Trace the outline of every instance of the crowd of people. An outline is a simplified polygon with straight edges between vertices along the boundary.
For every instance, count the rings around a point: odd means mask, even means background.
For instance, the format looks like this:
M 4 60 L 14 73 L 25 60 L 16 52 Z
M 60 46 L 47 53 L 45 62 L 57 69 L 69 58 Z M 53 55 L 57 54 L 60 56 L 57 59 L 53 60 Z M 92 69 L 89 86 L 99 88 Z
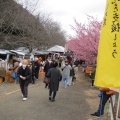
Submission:
M 78 70 L 78 65 L 68 61 L 67 59 L 60 62 L 60 63 L 55 60 L 48 59 L 45 64 L 44 67 L 45 77 L 50 78 L 50 83 L 45 83 L 45 88 L 49 88 L 49 100 L 53 102 L 55 101 L 55 99 L 57 92 L 59 88 L 59 82 L 62 81 L 62 87 L 65 88 L 66 88 L 72 84 L 74 84 L 75 83 Z M 52 94 L 53 92 L 53 96 Z
M 30 83 L 33 84 L 39 79 L 39 73 L 41 70 L 44 71 L 44 78 L 50 79 L 50 81 L 49 83 L 45 83 L 45 88 L 48 88 L 49 90 L 49 100 L 53 102 L 55 101 L 55 99 L 57 92 L 59 88 L 59 84 L 61 80 L 62 86 L 63 88 L 67 88 L 69 86 L 73 84 L 75 84 L 78 70 L 78 64 L 73 64 L 76 63 L 71 60 L 66 58 L 67 59 L 61 59 L 61 58 L 54 60 L 51 58 L 49 58 L 45 61 L 42 60 L 42 58 L 37 58 L 37 57 L 34 59 L 35 60 L 30 62 L 26 59 L 24 59 L 20 62 L 19 62 L 16 57 L 13 61 L 13 66 L 12 66 L 8 69 L 13 72 L 11 72 L 11 76 L 15 81 L 15 83 L 19 83 L 20 85 L 20 87 L 24 102 L 28 97 L 28 87 Z
M 67 88 L 67 87 L 75 84 L 77 76 L 78 71 L 78 67 L 79 63 L 77 61 L 73 61 L 69 59 L 61 59 L 59 64 L 59 60 L 54 60 L 50 58 L 49 57 L 46 61 L 42 61 L 42 57 L 41 59 L 37 58 L 35 58 L 34 61 L 30 62 L 28 66 L 28 60 L 24 59 L 21 63 L 16 60 L 18 59 L 14 59 L 14 62 L 13 67 L 9 68 L 15 73 L 14 77 L 14 81 L 15 80 L 17 84 L 19 82 L 22 95 L 24 101 L 27 100 L 28 96 L 28 87 L 30 83 L 35 84 L 35 83 L 39 78 L 39 73 L 41 70 L 41 68 L 44 72 L 44 78 L 46 78 L 50 80 L 49 83 L 45 83 L 45 88 L 48 88 L 49 90 L 49 97 L 48 97 L 51 102 L 54 102 L 56 97 L 56 95 L 59 89 L 60 82 L 61 80 L 61 84 L 62 88 Z M 104 114 L 104 108 L 106 103 L 113 94 L 115 94 L 116 93 L 112 90 L 108 88 L 100 88 L 100 92 L 98 96 L 100 97 L 100 101 L 98 109 L 96 112 L 91 114 L 92 116 L 96 116 L 99 117 Z M 92 85 L 92 87 L 94 83 L 95 71 L 94 69 L 93 76 L 91 73 Z M 95 67 L 96 69 L 96 66 Z

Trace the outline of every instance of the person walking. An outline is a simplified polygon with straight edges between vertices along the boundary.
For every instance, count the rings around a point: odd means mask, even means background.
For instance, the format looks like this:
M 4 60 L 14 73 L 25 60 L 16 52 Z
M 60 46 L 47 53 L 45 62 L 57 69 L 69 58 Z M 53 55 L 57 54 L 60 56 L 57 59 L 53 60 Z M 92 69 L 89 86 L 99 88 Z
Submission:
M 45 78 L 47 74 L 49 69 L 52 68 L 53 68 L 53 63 L 51 59 L 48 59 L 46 63 L 45 64 L 44 68 L 45 76 Z M 48 87 L 49 89 L 49 84 L 45 83 L 45 88 L 47 88 Z
M 90 78 L 92 79 L 91 83 L 91 87 L 94 88 L 95 86 L 94 87 L 94 82 L 96 70 L 96 66 L 95 64 L 92 68 L 92 72 L 90 74 Z
M 69 79 L 69 84 L 68 85 L 70 86 L 72 82 L 73 78 L 75 74 L 74 69 L 71 63 L 71 67 Z
M 31 81 L 31 71 L 29 67 L 27 66 L 28 62 L 28 61 L 24 59 L 22 62 L 22 66 L 20 67 L 19 68 L 17 73 L 19 77 L 20 88 L 22 93 L 23 99 L 24 101 L 27 100 L 28 94 L 28 86 Z
M 78 70 L 78 65 L 76 64 L 75 63 L 73 67 L 74 69 L 74 76 L 72 80 L 72 84 L 75 84 L 77 76 Z
M 61 56 L 60 58 L 59 56 L 59 68 L 61 68 L 62 60 Z
M 38 80 L 39 73 L 40 67 L 41 66 L 39 62 L 38 63 L 38 58 L 35 58 L 34 61 L 34 69 L 35 79 Z
M 71 67 L 68 63 L 68 61 L 65 61 L 65 65 L 62 66 L 62 72 L 63 70 L 62 75 L 62 86 L 66 88 L 67 88 L 67 87 L 69 83 L 69 78 Z
M 32 71 L 31 82 L 33 84 L 35 84 L 35 65 L 33 60 L 31 63 L 31 73 Z
M 15 72 L 13 73 L 15 74 L 13 79 L 15 80 L 15 83 L 18 83 L 19 79 L 17 72 L 19 67 L 19 62 L 17 58 L 14 58 L 13 61 L 13 67 L 8 69 L 13 71 L 11 72 Z
M 59 65 L 58 64 L 57 62 L 53 62 L 53 68 L 50 68 L 46 76 L 46 77 L 50 78 L 50 82 L 49 91 L 49 100 L 53 102 L 55 101 L 55 99 L 57 92 L 59 88 L 59 82 L 61 81 L 62 77 L 62 75 L 59 69 L 55 68 Z

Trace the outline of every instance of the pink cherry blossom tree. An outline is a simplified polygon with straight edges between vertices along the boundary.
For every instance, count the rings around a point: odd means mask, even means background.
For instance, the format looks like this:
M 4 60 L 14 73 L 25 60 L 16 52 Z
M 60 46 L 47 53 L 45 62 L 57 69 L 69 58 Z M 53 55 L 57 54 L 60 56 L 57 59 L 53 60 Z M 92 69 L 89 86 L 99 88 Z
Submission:
M 76 20 L 74 20 L 75 24 L 75 26 L 71 26 L 71 28 L 75 31 L 76 35 L 75 37 L 71 37 L 69 41 L 66 44 L 66 45 L 68 49 L 68 50 L 73 51 L 74 55 L 77 59 L 85 60 L 86 61 L 90 64 L 94 63 L 96 59 L 98 48 L 99 37 L 100 35 L 101 22 L 100 22 L 96 19 L 90 16 L 89 15 L 87 20 L 88 20 L 87 24 L 78 23 Z

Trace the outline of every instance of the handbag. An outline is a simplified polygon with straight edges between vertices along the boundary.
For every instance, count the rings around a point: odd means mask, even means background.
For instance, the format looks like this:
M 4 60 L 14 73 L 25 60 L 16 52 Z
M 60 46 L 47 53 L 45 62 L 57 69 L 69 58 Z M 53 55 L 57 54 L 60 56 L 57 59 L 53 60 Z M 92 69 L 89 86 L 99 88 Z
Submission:
M 13 70 L 11 74 L 10 73 L 11 78 L 15 79 L 16 78 L 16 74 Z
M 44 77 L 43 82 L 44 83 L 49 84 L 50 82 L 50 78 Z

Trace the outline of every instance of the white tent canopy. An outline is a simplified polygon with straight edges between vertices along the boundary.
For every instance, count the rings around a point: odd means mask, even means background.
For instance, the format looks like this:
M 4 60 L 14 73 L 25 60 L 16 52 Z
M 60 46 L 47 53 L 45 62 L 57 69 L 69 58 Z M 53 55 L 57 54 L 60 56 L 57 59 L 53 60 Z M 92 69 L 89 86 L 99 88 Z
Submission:
M 57 45 L 56 45 L 52 47 L 47 50 L 49 52 L 64 52 L 65 50 L 65 48 L 61 46 Z

